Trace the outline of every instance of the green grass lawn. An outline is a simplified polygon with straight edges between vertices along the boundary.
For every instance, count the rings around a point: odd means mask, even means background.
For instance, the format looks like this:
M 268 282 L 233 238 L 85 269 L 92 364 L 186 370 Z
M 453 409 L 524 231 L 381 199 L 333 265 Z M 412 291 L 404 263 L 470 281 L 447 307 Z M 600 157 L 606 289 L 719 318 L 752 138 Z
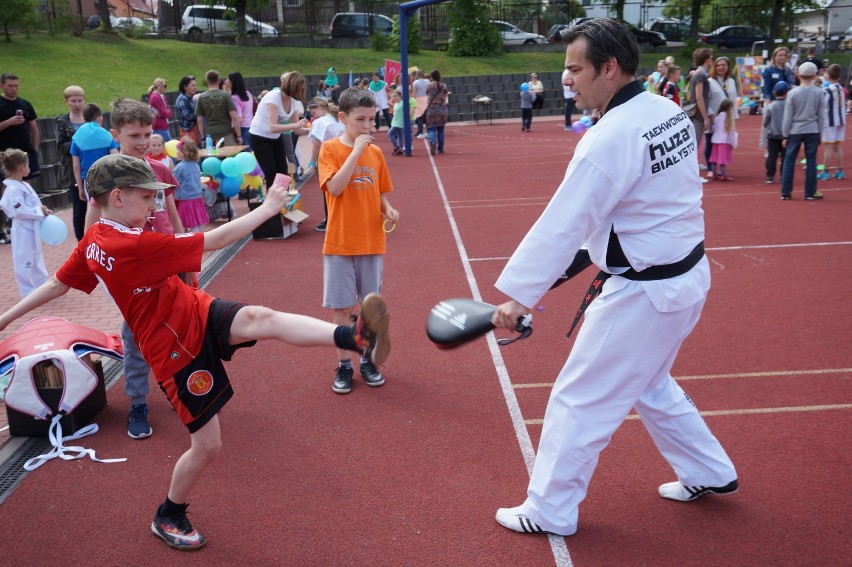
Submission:
M 335 66 L 343 79 L 351 68 L 356 73 L 366 73 L 383 65 L 385 59 L 399 59 L 399 52 L 377 52 L 370 49 L 335 49 L 276 47 L 247 47 L 199 44 L 167 39 L 135 39 L 124 36 L 90 32 L 82 38 L 36 34 L 30 39 L 13 35 L 13 42 L 0 44 L 0 72 L 13 72 L 19 76 L 21 84 L 20 96 L 30 101 L 41 117 L 57 116 L 67 111 L 62 94 L 67 85 L 78 84 L 86 90 L 88 100 L 106 109 L 110 100 L 120 96 L 140 97 L 157 76 L 169 80 L 169 90 L 176 90 L 179 79 L 186 74 L 202 77 L 208 69 L 214 68 L 223 73 L 238 71 L 246 77 L 271 77 L 292 69 L 311 75 L 324 74 L 329 66 Z M 409 64 L 428 70 L 437 68 L 447 77 L 516 73 L 561 71 L 565 55 L 561 52 L 508 53 L 498 57 L 478 58 L 457 58 L 438 51 L 425 51 L 409 57 Z M 654 67 L 660 54 L 643 54 L 642 67 Z

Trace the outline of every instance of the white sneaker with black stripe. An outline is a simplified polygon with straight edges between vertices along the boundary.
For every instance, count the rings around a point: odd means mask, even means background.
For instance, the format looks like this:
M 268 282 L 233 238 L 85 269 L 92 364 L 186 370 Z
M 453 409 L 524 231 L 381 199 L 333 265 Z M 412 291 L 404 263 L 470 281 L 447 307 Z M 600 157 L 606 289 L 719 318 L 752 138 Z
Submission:
M 683 502 L 695 500 L 707 494 L 728 495 L 738 492 L 738 482 L 736 479 L 726 485 L 717 487 L 705 486 L 686 486 L 677 481 L 664 484 L 658 487 L 659 495 L 665 498 Z
M 501 525 L 511 530 L 521 533 L 549 533 L 543 529 L 531 520 L 522 512 L 519 506 L 514 508 L 502 508 L 498 509 L 495 519 Z

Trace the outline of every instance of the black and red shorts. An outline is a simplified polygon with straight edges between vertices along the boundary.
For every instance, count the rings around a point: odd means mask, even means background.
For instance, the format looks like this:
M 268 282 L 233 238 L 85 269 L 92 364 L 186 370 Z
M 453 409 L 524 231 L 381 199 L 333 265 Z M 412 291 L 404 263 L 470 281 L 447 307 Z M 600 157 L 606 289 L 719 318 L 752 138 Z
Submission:
M 161 388 L 190 432 L 194 433 L 210 421 L 229 400 L 234 393 L 222 361 L 230 361 L 233 354 L 238 348 L 254 346 L 256 340 L 230 346 L 228 339 L 233 320 L 237 313 L 245 304 L 215 299 L 209 307 L 207 324 L 200 352 L 192 361 L 173 376 L 160 383 Z

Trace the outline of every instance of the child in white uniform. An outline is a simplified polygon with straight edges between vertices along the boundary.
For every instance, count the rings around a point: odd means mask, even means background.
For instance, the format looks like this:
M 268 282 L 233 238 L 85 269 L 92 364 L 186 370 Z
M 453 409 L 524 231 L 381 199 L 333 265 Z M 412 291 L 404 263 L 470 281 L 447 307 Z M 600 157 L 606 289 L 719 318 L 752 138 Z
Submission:
M 0 154 L 4 175 L 8 178 L 4 181 L 5 189 L 0 204 L 4 212 L 12 221 L 12 249 L 15 278 L 21 293 L 21 297 L 25 297 L 48 279 L 48 274 L 44 262 L 39 231 L 39 225 L 44 216 L 53 212 L 43 205 L 33 188 L 22 179 L 30 173 L 28 154 L 18 149 L 10 149 Z

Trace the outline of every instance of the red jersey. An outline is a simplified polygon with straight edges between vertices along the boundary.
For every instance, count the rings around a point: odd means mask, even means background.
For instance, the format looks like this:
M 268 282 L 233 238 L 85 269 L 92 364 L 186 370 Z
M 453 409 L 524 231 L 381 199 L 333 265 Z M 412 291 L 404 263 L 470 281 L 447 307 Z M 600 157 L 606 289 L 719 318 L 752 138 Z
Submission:
M 159 381 L 172 376 L 198 355 L 204 337 L 209 307 L 214 298 L 200 290 L 188 286 L 175 275 L 182 272 L 198 272 L 201 268 L 204 233 L 186 233 L 167 235 L 130 228 L 107 219 L 102 219 L 87 231 L 69 258 L 56 273 L 57 279 L 66 285 L 90 294 L 101 281 L 133 332 L 139 349 Z

